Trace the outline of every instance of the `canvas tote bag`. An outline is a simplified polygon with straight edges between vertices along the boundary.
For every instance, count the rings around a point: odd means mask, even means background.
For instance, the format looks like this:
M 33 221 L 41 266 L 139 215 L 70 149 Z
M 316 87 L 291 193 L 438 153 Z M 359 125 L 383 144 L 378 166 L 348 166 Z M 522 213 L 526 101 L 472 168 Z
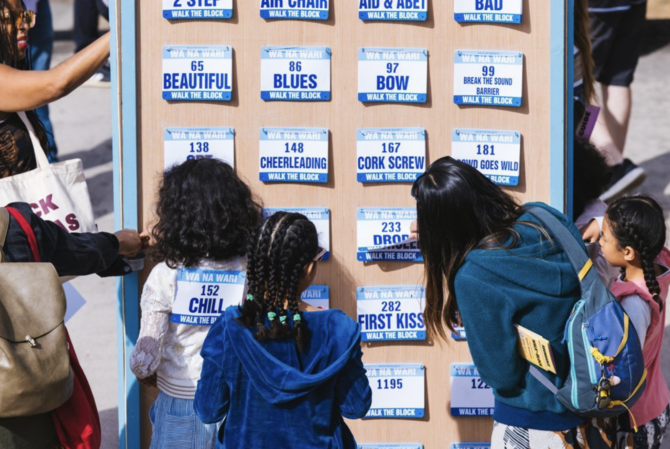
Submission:
M 48 160 L 35 133 L 34 129 L 24 112 L 18 112 L 19 116 L 28 130 L 34 151 L 37 168 L 31 171 L 5 178 L 0 180 L 0 207 L 13 202 L 25 202 L 31 205 L 34 212 L 43 219 L 54 222 L 70 232 L 97 232 L 90 197 L 83 170 L 83 165 L 80 159 L 75 159 L 53 164 L 49 164 Z

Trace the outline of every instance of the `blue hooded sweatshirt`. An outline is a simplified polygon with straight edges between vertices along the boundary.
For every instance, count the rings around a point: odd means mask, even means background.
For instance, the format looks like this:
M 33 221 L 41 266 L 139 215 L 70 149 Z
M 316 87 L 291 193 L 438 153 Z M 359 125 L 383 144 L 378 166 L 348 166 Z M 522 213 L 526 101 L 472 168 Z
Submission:
M 217 448 L 238 449 L 246 448 L 261 449 L 292 448 L 311 449 L 354 449 L 358 445 L 342 418 L 356 419 L 364 417 L 371 405 L 371 391 L 362 360 L 359 325 L 341 311 L 332 309 L 318 312 L 302 312 L 301 316 L 310 334 L 308 348 L 302 353 L 298 352 L 293 340 L 259 342 L 254 339 L 252 331 L 235 320 L 241 314 L 237 306 L 227 309 L 208 333 L 201 354 L 204 360 L 201 378 L 198 383 L 194 406 L 197 416 L 205 423 L 214 423 L 225 419 L 218 436 Z
M 521 236 L 516 245 L 509 249 L 478 249 L 470 252 L 456 275 L 455 282 L 456 301 L 467 335 L 468 346 L 482 379 L 492 388 L 495 398 L 494 420 L 507 425 L 542 430 L 566 430 L 583 423 L 584 419 L 566 410 L 550 391 L 528 373 L 529 363 L 519 356 L 517 344 L 518 338 L 514 324 L 518 324 L 544 337 L 551 343 L 557 374 L 544 373 L 558 388 L 562 387 L 569 373 L 570 363 L 567 346 L 562 342 L 566 322 L 575 304 L 580 298 L 580 287 L 577 275 L 557 241 L 550 241 L 535 228 L 519 223 L 528 222 L 541 225 L 531 214 L 524 213 L 513 227 Z M 542 203 L 532 203 L 525 206 L 537 206 L 545 208 L 558 218 L 581 243 L 581 236 L 572 222 L 564 215 Z

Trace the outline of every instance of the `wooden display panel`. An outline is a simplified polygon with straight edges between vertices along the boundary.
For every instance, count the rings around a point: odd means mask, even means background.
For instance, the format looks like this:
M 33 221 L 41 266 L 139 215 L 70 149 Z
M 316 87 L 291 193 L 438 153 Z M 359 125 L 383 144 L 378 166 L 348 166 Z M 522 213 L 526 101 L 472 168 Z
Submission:
M 152 206 L 163 167 L 163 132 L 166 127 L 230 126 L 235 129 L 236 170 L 269 207 L 294 206 L 325 206 L 331 210 L 331 260 L 320 264 L 316 284 L 328 284 L 331 289 L 331 307 L 340 308 L 353 318 L 356 313 L 356 287 L 370 285 L 416 284 L 422 282 L 422 264 L 390 262 L 364 264 L 356 261 L 356 208 L 361 207 L 414 207 L 409 184 L 363 185 L 356 181 L 356 130 L 363 127 L 424 127 L 427 131 L 427 162 L 449 154 L 453 128 L 507 129 L 522 132 L 522 165 L 520 185 L 510 190 L 523 200 L 549 201 L 550 191 L 550 2 L 523 2 L 524 16 L 522 25 L 459 24 L 454 21 L 452 0 L 429 0 L 428 22 L 365 23 L 359 19 L 357 0 L 331 0 L 330 20 L 323 22 L 260 19 L 258 0 L 235 1 L 233 20 L 169 21 L 162 18 L 159 0 L 137 1 L 138 158 L 139 166 L 140 223 L 146 228 L 152 220 Z M 492 423 L 488 418 L 452 418 L 449 413 L 449 365 L 454 362 L 471 362 L 466 343 L 377 343 L 364 345 L 365 363 L 423 363 L 426 367 L 426 417 L 420 420 L 382 419 L 354 421 L 349 424 L 359 443 L 422 442 L 426 449 L 443 449 L 453 442 L 489 441 Z M 234 49 L 233 101 L 228 103 L 184 102 L 169 103 L 161 98 L 161 50 L 164 45 L 231 45 Z M 258 181 L 259 128 L 263 127 L 322 127 L 330 129 L 330 175 L 328 184 L 264 184 Z M 295 46 L 300 45 L 329 46 L 332 50 L 332 102 L 263 102 L 260 97 L 260 52 L 263 45 Z M 417 105 L 387 104 L 364 104 L 357 101 L 358 48 L 363 47 L 423 47 L 429 50 L 428 103 Z M 525 58 L 522 108 L 460 107 L 453 104 L 453 56 L 456 49 L 521 51 Z M 148 410 L 157 390 L 142 391 L 143 447 L 148 447 L 151 436 Z

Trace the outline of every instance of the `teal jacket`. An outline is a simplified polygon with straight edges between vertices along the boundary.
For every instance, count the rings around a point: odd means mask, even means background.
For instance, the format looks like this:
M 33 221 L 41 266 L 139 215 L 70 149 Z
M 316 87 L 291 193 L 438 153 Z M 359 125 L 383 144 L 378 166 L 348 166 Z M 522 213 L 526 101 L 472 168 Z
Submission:
M 514 226 L 521 239 L 510 249 L 473 250 L 467 256 L 465 262 L 456 274 L 455 287 L 457 305 L 466 330 L 469 348 L 482 379 L 492 388 L 496 401 L 493 419 L 504 424 L 542 430 L 564 430 L 583 423 L 584 419 L 567 411 L 549 391 L 528 373 L 529 363 L 519 356 L 517 344 L 518 338 L 514 324 L 518 324 L 541 335 L 550 341 L 558 374 L 548 376 L 557 387 L 561 387 L 568 376 L 570 362 L 567 346 L 562 342 L 566 322 L 574 305 L 580 298 L 580 288 L 577 275 L 557 241 L 550 241 L 537 229 L 520 222 L 528 222 L 541 225 L 534 217 L 525 212 Z M 564 215 L 542 203 L 531 203 L 551 211 L 581 242 L 581 236 L 572 222 Z

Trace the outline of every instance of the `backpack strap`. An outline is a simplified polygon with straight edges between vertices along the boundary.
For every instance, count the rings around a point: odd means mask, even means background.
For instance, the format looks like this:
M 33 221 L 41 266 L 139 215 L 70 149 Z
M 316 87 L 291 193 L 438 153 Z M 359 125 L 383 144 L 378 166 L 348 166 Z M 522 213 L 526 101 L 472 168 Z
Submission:
M 4 208 L 0 208 L 0 263 L 4 262 L 5 257 L 4 252 L 4 247 L 7 233 L 9 224 L 9 212 Z
M 592 270 L 593 264 L 587 253 L 574 236 L 557 218 L 548 211 L 535 205 L 526 210 L 542 223 L 545 228 L 552 233 L 559 242 L 575 271 L 578 275 L 580 282 L 584 282 L 588 273 Z
M 11 207 L 4 207 L 12 216 L 17 222 L 25 234 L 26 234 L 33 257 L 33 262 L 41 262 L 37 241 L 34 233 L 31 227 L 21 213 L 15 209 Z

